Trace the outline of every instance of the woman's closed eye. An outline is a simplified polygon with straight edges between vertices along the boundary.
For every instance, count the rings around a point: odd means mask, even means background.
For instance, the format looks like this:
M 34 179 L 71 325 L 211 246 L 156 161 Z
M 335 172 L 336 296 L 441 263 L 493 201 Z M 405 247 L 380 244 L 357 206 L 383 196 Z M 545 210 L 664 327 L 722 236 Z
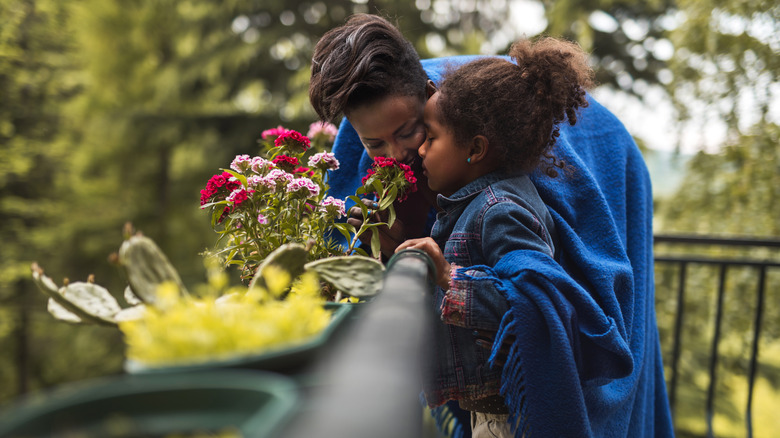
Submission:
M 364 143 L 363 142 L 364 147 L 369 150 L 376 150 L 381 149 L 384 145 L 383 141 L 379 143 L 370 144 Z

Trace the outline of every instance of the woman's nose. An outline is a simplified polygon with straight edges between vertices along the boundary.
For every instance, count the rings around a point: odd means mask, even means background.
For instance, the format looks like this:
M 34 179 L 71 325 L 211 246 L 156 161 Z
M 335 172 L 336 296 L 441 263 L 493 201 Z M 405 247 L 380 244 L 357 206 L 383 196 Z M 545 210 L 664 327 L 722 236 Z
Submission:
M 411 149 L 406 146 L 402 143 L 394 143 L 391 150 L 392 152 L 393 158 L 402 163 L 407 163 L 414 160 L 416 151 L 416 149 Z

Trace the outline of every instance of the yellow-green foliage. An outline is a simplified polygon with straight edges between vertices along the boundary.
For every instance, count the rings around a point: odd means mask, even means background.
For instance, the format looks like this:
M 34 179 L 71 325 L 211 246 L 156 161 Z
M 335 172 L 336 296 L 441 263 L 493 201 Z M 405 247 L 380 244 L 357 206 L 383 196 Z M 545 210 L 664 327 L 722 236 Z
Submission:
M 290 276 L 285 272 L 272 266 L 263 271 L 268 290 L 258 287 L 250 289 L 238 287 L 222 290 L 226 283 L 222 273 L 210 276 L 208 285 L 201 289 L 201 297 L 182 296 L 174 285 L 163 284 L 158 292 L 159 303 L 153 308 L 149 307 L 142 319 L 120 323 L 120 330 L 124 333 L 127 346 L 127 358 L 149 364 L 196 362 L 246 354 L 254 354 L 271 349 L 281 348 L 304 341 L 323 330 L 330 322 L 330 312 L 324 309 L 316 274 L 305 274 L 290 287 Z

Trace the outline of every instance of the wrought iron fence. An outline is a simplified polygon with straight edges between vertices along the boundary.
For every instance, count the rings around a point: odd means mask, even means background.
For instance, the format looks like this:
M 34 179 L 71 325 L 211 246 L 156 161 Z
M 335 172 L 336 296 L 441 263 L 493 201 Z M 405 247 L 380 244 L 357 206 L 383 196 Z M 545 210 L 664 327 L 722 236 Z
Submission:
M 706 296 L 713 298 L 715 308 L 708 348 L 707 383 L 705 400 L 706 436 L 715 436 L 713 423 L 717 393 L 719 362 L 724 358 L 720 351 L 724 327 L 724 316 L 731 312 L 743 310 L 730 308 L 725 303 L 728 275 L 738 269 L 748 269 L 755 273 L 755 292 L 750 294 L 742 290 L 744 299 L 753 299 L 751 320 L 750 349 L 746 373 L 747 385 L 747 395 L 744 401 L 744 426 L 746 436 L 753 437 L 753 425 L 754 391 L 758 370 L 761 336 L 766 331 L 765 314 L 767 310 L 768 276 L 769 272 L 780 272 L 777 249 L 780 249 L 780 239 L 738 239 L 692 236 L 655 235 L 656 276 L 662 269 L 676 269 L 677 274 L 676 283 L 671 290 L 664 290 L 664 285 L 657 280 L 656 295 L 662 300 L 667 297 L 675 299 L 674 310 L 673 337 L 661 340 L 666 364 L 669 399 L 676 424 L 679 407 L 678 392 L 680 385 L 680 365 L 682 353 L 685 348 L 696 348 L 696 346 L 686 346 L 683 341 L 684 324 L 687 317 L 686 304 L 691 285 L 688 276 L 693 266 L 708 266 L 717 271 L 716 289 Z M 700 435 L 682 430 L 679 435 Z M 661 307 L 659 311 L 659 320 L 664 317 Z

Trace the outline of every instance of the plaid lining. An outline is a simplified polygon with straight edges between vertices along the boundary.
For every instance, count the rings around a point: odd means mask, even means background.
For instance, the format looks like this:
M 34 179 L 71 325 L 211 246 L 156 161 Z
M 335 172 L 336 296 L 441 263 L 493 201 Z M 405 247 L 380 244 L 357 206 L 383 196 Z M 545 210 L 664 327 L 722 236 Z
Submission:
M 471 288 L 471 281 L 456 273 L 461 266 L 455 264 L 451 264 L 450 275 L 450 286 L 449 290 L 445 291 L 443 300 L 441 306 L 441 318 L 443 322 L 461 327 L 465 326 L 466 306 L 466 299 L 467 293 Z

